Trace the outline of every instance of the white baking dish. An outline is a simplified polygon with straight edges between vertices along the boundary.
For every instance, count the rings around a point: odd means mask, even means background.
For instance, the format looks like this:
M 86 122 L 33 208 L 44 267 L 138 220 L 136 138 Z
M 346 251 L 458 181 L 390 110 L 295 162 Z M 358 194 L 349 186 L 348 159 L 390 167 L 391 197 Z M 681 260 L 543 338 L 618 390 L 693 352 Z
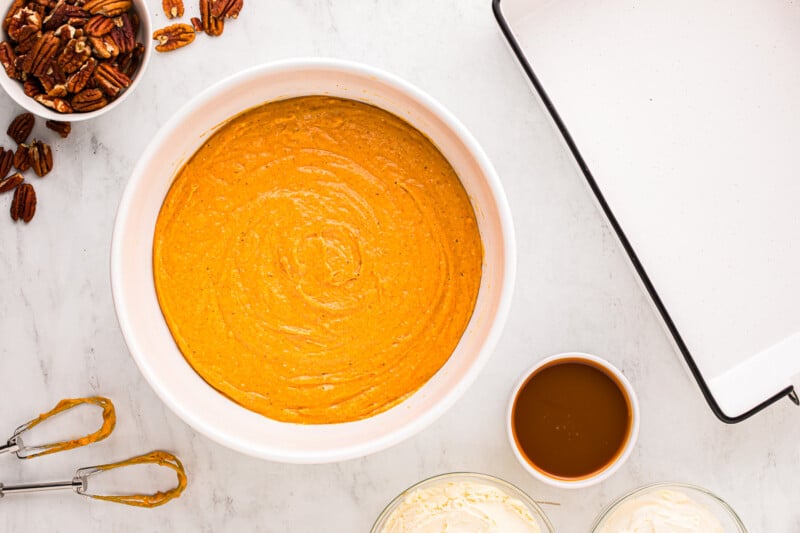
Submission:
M 514 238 L 509 208 L 499 180 L 484 152 L 465 128 L 445 108 L 418 89 L 396 77 L 366 66 L 338 60 L 304 59 L 267 64 L 240 73 L 208 89 L 188 103 L 160 131 L 140 159 L 124 193 L 115 224 L 112 248 L 111 273 L 114 302 L 123 335 L 139 368 L 161 399 L 193 428 L 220 443 L 250 455 L 279 461 L 304 463 L 336 461 L 361 456 L 386 448 L 420 431 L 448 409 L 469 386 L 487 362 L 508 314 L 516 263 Z M 277 422 L 243 408 L 216 391 L 195 373 L 178 349 L 161 314 L 154 287 L 152 265 L 153 234 L 157 216 L 177 169 L 223 121 L 249 108 L 268 101 L 309 94 L 327 94 L 369 102 L 401 117 L 429 136 L 455 168 L 473 204 L 484 247 L 483 276 L 475 311 L 461 340 L 448 362 L 415 394 L 391 410 L 358 422 L 324 425 L 301 425 Z

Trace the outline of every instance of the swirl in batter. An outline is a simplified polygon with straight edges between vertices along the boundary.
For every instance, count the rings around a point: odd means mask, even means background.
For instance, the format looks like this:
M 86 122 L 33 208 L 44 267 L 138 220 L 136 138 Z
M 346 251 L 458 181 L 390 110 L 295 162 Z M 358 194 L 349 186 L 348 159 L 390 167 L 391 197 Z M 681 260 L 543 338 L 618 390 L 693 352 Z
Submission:
M 309 96 L 268 103 L 241 114 L 222 126 L 179 171 L 158 216 L 154 239 L 154 275 L 160 306 L 174 339 L 188 362 L 210 385 L 242 406 L 279 421 L 314 424 L 347 422 L 370 417 L 403 401 L 431 378 L 449 358 L 465 330 L 474 309 L 482 275 L 482 246 L 473 207 L 454 170 L 430 140 L 399 117 L 362 102 L 323 96 Z

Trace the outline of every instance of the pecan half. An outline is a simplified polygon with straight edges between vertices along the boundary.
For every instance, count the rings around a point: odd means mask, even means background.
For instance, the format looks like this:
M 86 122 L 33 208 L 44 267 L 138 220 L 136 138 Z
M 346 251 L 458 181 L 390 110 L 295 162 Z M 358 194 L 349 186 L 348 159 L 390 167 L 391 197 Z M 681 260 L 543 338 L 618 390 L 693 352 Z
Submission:
M 51 171 L 53 166 L 53 159 L 50 146 L 42 141 L 34 140 L 30 146 L 29 156 L 32 168 L 38 177 L 43 177 Z
M 7 75 L 12 78 L 16 78 L 17 76 L 16 61 L 17 57 L 12 47 L 9 42 L 5 41 L 0 42 L 0 62 L 5 70 Z
M 114 22 L 113 19 L 100 15 L 94 15 L 88 20 L 84 26 L 84 30 L 87 35 L 96 37 L 100 37 L 109 33 L 114 26 Z
M 2 29 L 7 32 L 12 18 L 25 6 L 26 0 L 14 0 L 12 4 L 9 8 L 5 17 L 2 24 Z
M 160 43 L 154 48 L 160 52 L 164 52 L 171 51 L 189 44 L 195 39 L 195 31 L 191 26 L 181 23 L 177 23 L 155 31 L 152 38 Z
M 67 96 L 68 92 L 64 83 L 56 83 L 46 92 L 47 96 L 58 98 L 63 98 Z
M 201 19 L 205 33 L 210 36 L 218 36 L 222 34 L 224 30 L 224 20 L 216 17 L 212 14 L 212 0 L 200 0 L 200 9 Z
M 4 178 L 9 172 L 13 164 L 13 160 L 14 154 L 13 150 L 4 150 L 0 147 L 0 178 Z
M 15 52 L 16 52 L 19 57 L 22 54 L 26 54 L 31 51 L 42 36 L 41 32 L 37 32 L 32 34 L 24 39 L 18 42 Z
M 24 144 L 20 144 L 17 149 L 14 155 L 13 163 L 15 168 L 21 172 L 27 171 L 30 167 L 29 149 L 28 145 Z
M 130 10 L 132 6 L 132 0 L 90 0 L 81 7 L 93 15 L 100 14 L 109 17 L 115 17 Z
M 9 37 L 15 41 L 21 41 L 32 33 L 35 33 L 42 29 L 42 20 L 40 14 L 26 6 L 25 8 L 18 10 L 10 20 L 6 31 Z
M 42 93 L 42 89 L 39 83 L 36 79 L 30 78 L 24 81 L 23 90 L 26 95 L 32 98 L 37 95 Z
M 67 91 L 74 94 L 81 92 L 92 78 L 97 63 L 96 59 L 90 57 L 78 71 L 67 78 L 66 85 Z
M 53 30 L 65 24 L 68 24 L 71 19 L 88 19 L 89 13 L 78 6 L 67 3 L 63 0 L 59 0 L 51 12 L 44 18 L 42 28 L 46 31 Z
M 58 57 L 57 62 L 64 73 L 71 74 L 80 69 L 90 57 L 92 53 L 92 49 L 86 42 L 85 37 L 80 39 L 71 39 L 65 46 L 62 52 Z
M 238 18 L 239 15 L 243 6 L 243 0 L 213 0 L 211 7 L 211 13 L 214 17 L 221 18 Z
M 99 109 L 107 105 L 108 101 L 99 89 L 84 89 L 73 97 L 71 101 L 72 107 L 75 111 L 82 112 L 87 112 Z
M 51 61 L 57 53 L 60 43 L 59 39 L 51 32 L 47 32 L 37 41 L 33 48 L 27 55 L 25 60 L 22 65 L 23 71 L 38 77 L 45 74 Z
M 106 59 L 118 56 L 119 54 L 119 49 L 109 34 L 101 37 L 89 37 L 88 39 L 90 44 L 91 44 L 94 56 L 100 59 Z
M 25 142 L 33 129 L 35 121 L 34 115 L 31 113 L 22 113 L 14 118 L 7 129 L 7 133 L 17 144 L 21 144 Z
M 63 121 L 47 120 L 45 124 L 47 128 L 58 133 L 60 137 L 64 138 L 68 137 L 71 131 L 71 123 L 69 122 Z
M 138 33 L 140 25 L 140 19 L 138 15 L 134 10 L 130 14 L 130 18 L 134 35 Z
M 37 79 L 48 96 L 55 97 L 61 97 L 65 96 L 67 91 L 65 86 L 67 78 L 65 74 L 57 62 L 53 61 L 48 68 L 46 73 Z
M 119 57 L 118 66 L 120 71 L 130 78 L 132 78 L 140 66 L 142 58 L 144 54 L 144 47 L 141 43 L 137 43 L 131 52 Z
M 34 97 L 37 102 L 60 113 L 71 113 L 73 109 L 69 102 L 62 98 L 58 97 L 52 97 L 46 94 L 41 94 Z
M 119 51 L 119 54 L 124 54 L 133 50 L 136 45 L 132 22 L 127 14 L 124 14 L 113 19 L 114 25 L 110 33 L 111 38 L 116 45 Z
M 59 38 L 62 44 L 66 43 L 75 38 L 82 36 L 84 32 L 80 29 L 80 34 L 78 28 L 74 27 L 69 24 L 63 24 L 54 30 L 54 35 Z
M 44 2 L 39 0 L 35 0 L 27 3 L 26 8 L 38 14 L 41 21 L 45 17 L 46 11 L 49 5 L 49 2 Z M 55 3 L 49 7 L 54 7 Z
M 112 99 L 116 98 L 118 94 L 131 85 L 131 79 L 113 66 L 107 63 L 103 63 L 96 68 L 94 74 L 94 79 L 98 88 Z
M 183 0 L 162 0 L 162 8 L 166 16 L 170 19 L 182 17 L 184 14 L 184 5 Z
M 32 185 L 27 183 L 21 183 L 15 190 L 11 205 L 10 212 L 12 220 L 17 221 L 21 219 L 26 223 L 30 222 L 35 215 L 36 207 L 36 195 Z
M 23 176 L 18 172 L 0 180 L 0 193 L 4 193 L 10 191 L 14 189 L 24 181 Z

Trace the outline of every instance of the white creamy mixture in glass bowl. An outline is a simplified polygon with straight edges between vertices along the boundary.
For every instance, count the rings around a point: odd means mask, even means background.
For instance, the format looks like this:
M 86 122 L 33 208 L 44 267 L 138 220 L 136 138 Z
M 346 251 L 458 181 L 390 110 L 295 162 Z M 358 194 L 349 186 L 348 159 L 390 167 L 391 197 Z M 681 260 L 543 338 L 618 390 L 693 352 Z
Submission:
M 488 475 L 468 473 L 453 473 L 438 476 L 425 480 L 411 487 L 399 495 L 386 507 L 372 527 L 371 533 L 439 533 L 443 531 L 450 533 L 545 533 L 554 531 L 549 521 L 539 506 L 518 488 L 506 482 Z
M 746 533 L 746 528 L 731 507 L 723 500 L 705 489 L 693 485 L 677 483 L 656 483 L 635 490 L 616 501 L 600 515 L 592 529 L 592 533 Z

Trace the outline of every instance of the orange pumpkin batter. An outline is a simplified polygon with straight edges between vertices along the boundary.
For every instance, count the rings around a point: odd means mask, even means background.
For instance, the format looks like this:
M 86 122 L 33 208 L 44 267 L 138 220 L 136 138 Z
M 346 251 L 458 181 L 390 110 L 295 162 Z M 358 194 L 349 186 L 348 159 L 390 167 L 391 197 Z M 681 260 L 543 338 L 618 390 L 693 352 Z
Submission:
M 398 404 L 426 383 L 445 363 L 459 341 L 473 312 L 482 274 L 482 246 L 473 208 L 454 170 L 434 145 L 416 129 L 392 114 L 361 102 L 322 96 L 310 96 L 269 103 L 243 113 L 222 126 L 179 171 L 159 214 L 154 237 L 154 276 L 161 309 L 176 342 L 188 362 L 211 386 L 245 407 L 279 421 L 314 424 L 348 422 L 369 417 Z

